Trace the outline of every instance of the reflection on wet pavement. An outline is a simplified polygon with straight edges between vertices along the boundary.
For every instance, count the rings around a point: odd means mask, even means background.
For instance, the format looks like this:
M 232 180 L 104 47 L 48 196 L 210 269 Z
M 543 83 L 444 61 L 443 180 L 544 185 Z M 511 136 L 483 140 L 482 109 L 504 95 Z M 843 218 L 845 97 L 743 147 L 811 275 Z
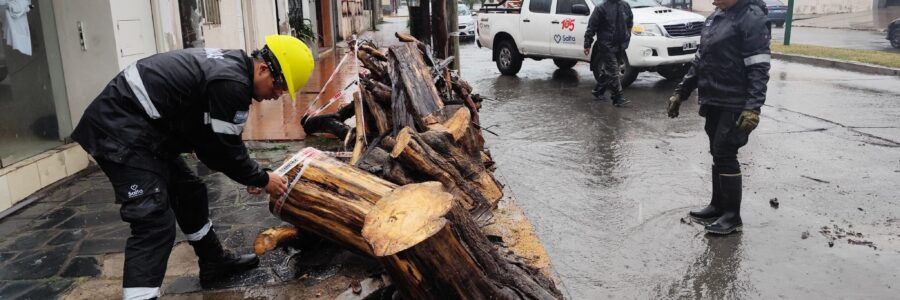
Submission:
M 462 74 L 486 99 L 482 113 L 482 125 L 498 135 L 485 135 L 498 166 L 497 175 L 507 184 L 546 245 L 565 292 L 571 299 L 593 299 L 599 296 L 630 298 L 786 298 L 895 297 L 900 279 L 900 263 L 900 204 L 894 183 L 900 180 L 900 78 L 865 75 L 776 61 L 772 67 L 768 106 L 763 108 L 762 122 L 740 155 L 745 177 L 743 216 L 746 232 L 720 239 L 705 236 L 701 225 L 680 222 L 689 209 L 706 204 L 710 196 L 708 142 L 694 101 L 683 104 L 680 119 L 665 118 L 665 102 L 676 84 L 653 73 L 643 73 L 625 95 L 633 102 L 626 108 L 615 109 L 609 101 L 594 100 L 589 92 L 595 82 L 583 62 L 571 70 L 558 70 L 551 61 L 526 60 L 518 76 L 500 76 L 491 59 L 491 51 L 469 43 L 461 46 Z M 878 250 L 815 234 L 801 239 L 801 233 L 833 225 L 852 227 L 878 246 Z M 770 198 L 778 198 L 782 204 L 776 211 L 767 204 Z

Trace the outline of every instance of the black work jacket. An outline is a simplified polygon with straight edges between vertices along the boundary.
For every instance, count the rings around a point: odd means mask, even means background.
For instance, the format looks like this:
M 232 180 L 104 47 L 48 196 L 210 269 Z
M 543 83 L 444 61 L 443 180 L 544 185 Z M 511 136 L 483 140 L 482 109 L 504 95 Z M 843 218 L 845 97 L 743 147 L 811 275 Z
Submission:
M 596 34 L 597 42 L 597 46 L 596 50 L 600 51 L 609 52 L 623 51 L 628 48 L 631 37 L 631 30 L 633 26 L 633 16 L 630 5 L 626 1 L 620 0 L 606 0 L 595 8 L 590 17 L 584 38 L 584 48 L 589 50 L 594 42 L 594 37 Z
M 757 110 L 765 104 L 770 65 L 770 31 L 765 4 L 758 0 L 741 0 L 728 11 L 717 10 L 707 18 L 701 37 L 700 46 L 688 72 L 676 89 L 676 93 L 683 99 L 689 97 L 693 90 L 698 89 L 699 104 L 721 107 L 732 111 Z
M 164 172 L 159 161 L 176 157 L 181 153 L 195 152 L 202 162 L 210 168 L 221 172 L 239 183 L 250 186 L 265 186 L 269 176 L 248 154 L 241 137 L 252 99 L 253 61 L 241 50 L 229 50 L 196 48 L 168 52 L 147 57 L 127 67 L 112 80 L 87 108 L 71 137 L 96 158 L 154 171 Z

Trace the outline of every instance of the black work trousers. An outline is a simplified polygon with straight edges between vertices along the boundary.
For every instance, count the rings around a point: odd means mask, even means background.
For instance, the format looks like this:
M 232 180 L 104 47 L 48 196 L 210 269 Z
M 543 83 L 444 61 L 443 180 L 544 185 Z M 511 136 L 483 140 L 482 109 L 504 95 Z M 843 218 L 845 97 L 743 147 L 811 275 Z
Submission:
M 621 84 L 620 61 L 620 55 L 621 51 L 609 51 L 599 50 L 595 45 L 594 50 L 597 51 L 594 57 L 592 70 L 596 81 L 595 91 L 605 90 L 603 89 L 609 90 L 613 98 L 621 97 L 623 93 Z
M 742 147 L 747 144 L 750 135 L 737 127 L 737 122 L 741 113 L 727 110 L 714 106 L 704 105 L 701 108 L 701 115 L 706 117 L 705 127 L 710 143 L 710 152 L 713 158 L 713 167 L 717 169 L 720 174 L 741 174 L 740 165 L 737 159 L 738 150 Z
M 174 244 L 176 232 L 176 222 L 186 235 L 196 235 L 209 227 L 208 197 L 206 184 L 190 170 L 182 158 L 176 157 L 164 159 L 146 155 L 139 165 L 152 167 L 140 168 L 96 158 L 98 164 L 111 181 L 116 195 L 116 202 L 121 204 L 120 213 L 122 220 L 130 224 L 131 235 L 126 242 L 123 283 L 123 288 L 156 288 L 160 287 L 164 277 L 169 256 Z

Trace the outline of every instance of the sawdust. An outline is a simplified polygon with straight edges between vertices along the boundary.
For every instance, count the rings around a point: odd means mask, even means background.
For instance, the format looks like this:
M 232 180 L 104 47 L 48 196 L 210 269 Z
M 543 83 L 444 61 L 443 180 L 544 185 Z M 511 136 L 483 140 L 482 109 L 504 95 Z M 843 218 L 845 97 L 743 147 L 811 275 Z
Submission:
M 484 230 L 487 235 L 498 236 L 502 238 L 503 242 L 507 247 L 531 266 L 540 269 L 546 276 L 551 276 L 550 260 L 545 248 L 537 236 L 534 228 L 527 218 L 522 210 L 515 202 L 515 200 L 509 197 L 503 197 L 494 213 L 494 224 L 485 227 Z

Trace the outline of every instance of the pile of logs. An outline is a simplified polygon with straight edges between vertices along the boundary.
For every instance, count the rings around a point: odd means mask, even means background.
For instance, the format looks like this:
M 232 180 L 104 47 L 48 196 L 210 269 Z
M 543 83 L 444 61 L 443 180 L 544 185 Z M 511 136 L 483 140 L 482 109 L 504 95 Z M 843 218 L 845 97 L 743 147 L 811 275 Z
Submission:
M 408 36 L 397 34 L 402 44 L 383 50 L 370 43 L 357 43 L 356 54 L 361 66 L 358 92 L 354 94 L 354 101 L 334 114 L 303 117 L 302 121 L 307 134 L 330 134 L 342 139 L 352 151 L 348 161 L 342 161 L 313 148 L 306 148 L 289 159 L 276 172 L 283 174 L 292 182 L 289 193 L 282 197 L 273 197 L 269 203 L 272 213 L 302 230 L 314 233 L 381 262 L 403 295 L 409 299 L 557 299 L 563 296 L 547 276 L 489 240 L 481 229 L 492 217 L 492 213 L 503 194 L 503 188 L 493 175 L 491 156 L 484 148 L 478 114 L 480 100 L 468 84 L 446 68 L 452 59 L 436 60 L 427 46 Z M 272 249 L 281 236 L 289 237 L 297 233 L 266 232 L 257 241 L 257 253 Z M 344 124 L 355 116 L 355 128 Z

